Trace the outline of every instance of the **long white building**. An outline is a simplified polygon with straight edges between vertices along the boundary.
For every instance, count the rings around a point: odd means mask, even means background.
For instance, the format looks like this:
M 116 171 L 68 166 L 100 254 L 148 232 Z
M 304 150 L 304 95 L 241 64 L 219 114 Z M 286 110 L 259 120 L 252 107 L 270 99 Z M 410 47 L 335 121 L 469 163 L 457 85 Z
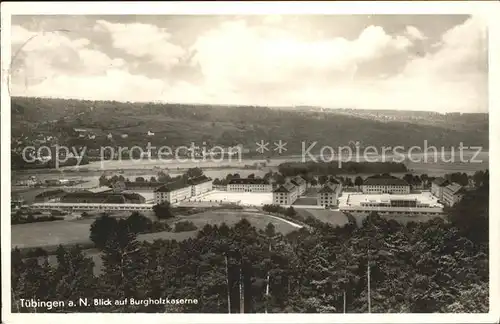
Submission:
M 267 181 L 263 179 L 257 178 L 240 178 L 236 179 L 231 179 L 227 185 L 227 191 L 232 192 L 272 192 L 272 185 Z
M 202 176 L 197 178 L 191 179 L 186 182 L 179 181 L 166 184 L 158 188 L 154 192 L 154 200 L 155 204 L 159 204 L 163 202 L 167 201 L 171 203 L 175 203 L 189 199 L 189 198 L 197 196 L 212 190 L 212 180 L 206 176 Z
M 401 195 L 387 194 L 378 195 L 350 194 L 345 202 L 338 207 L 343 212 L 348 212 L 357 215 L 367 215 L 375 211 L 380 215 L 397 216 L 434 216 L 443 215 L 443 205 L 440 204 L 437 199 L 428 192 L 423 194 L 403 194 Z
M 386 193 L 393 194 L 410 194 L 410 185 L 404 180 L 393 176 L 387 175 L 375 175 L 377 176 L 368 177 L 364 182 L 362 186 L 362 192 L 365 194 L 382 194 Z

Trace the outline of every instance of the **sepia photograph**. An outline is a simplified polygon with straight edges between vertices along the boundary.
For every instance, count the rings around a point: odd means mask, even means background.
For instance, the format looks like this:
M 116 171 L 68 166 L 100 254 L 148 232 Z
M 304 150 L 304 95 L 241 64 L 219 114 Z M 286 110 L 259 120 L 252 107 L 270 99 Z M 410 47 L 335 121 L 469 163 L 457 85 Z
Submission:
M 494 38 L 484 11 L 394 12 L 356 10 L 353 5 L 338 11 L 324 9 L 279 11 L 286 4 L 214 4 L 207 12 L 184 5 L 182 10 L 119 11 L 81 12 L 26 14 L 2 11 L 2 283 L 11 289 L 2 293 L 2 314 L 18 315 L 112 313 L 198 314 L 192 321 L 235 322 L 234 314 L 262 314 L 258 321 L 271 322 L 277 313 L 283 322 L 293 323 L 293 316 L 372 314 L 493 314 L 499 284 L 491 279 L 497 245 L 498 225 L 490 222 L 490 198 L 490 153 L 495 145 L 489 86 L 493 79 L 490 47 Z

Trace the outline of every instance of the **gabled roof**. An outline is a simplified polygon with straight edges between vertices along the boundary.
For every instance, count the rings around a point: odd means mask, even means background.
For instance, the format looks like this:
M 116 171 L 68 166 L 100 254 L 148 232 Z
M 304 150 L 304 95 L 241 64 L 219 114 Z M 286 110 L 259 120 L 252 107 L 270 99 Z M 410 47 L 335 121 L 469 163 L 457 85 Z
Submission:
M 449 184 L 449 183 L 445 178 L 439 177 L 437 178 L 432 182 L 438 186 L 443 187 Z
M 460 184 L 456 183 L 451 183 L 445 187 L 447 191 L 449 191 L 453 194 L 457 194 L 465 192 Z
M 328 182 L 335 184 L 341 184 L 341 183 L 338 179 L 331 177 Z
M 289 193 L 297 189 L 295 185 L 293 183 L 289 182 L 288 182 L 284 184 L 279 186 L 278 188 L 273 191 L 274 192 L 278 193 L 282 192 L 285 193 Z
M 175 182 L 168 183 L 161 186 L 154 191 L 155 192 L 169 192 L 179 190 L 183 188 L 189 187 L 191 185 L 181 181 L 173 181 Z
M 369 177 L 364 181 L 363 185 L 392 185 L 405 186 L 409 186 L 409 184 L 404 180 L 393 176 L 387 175 L 377 175 L 375 176 Z
M 337 193 L 339 190 L 340 192 L 340 186 L 341 185 L 329 182 L 328 182 L 323 185 L 323 187 L 317 192 L 322 193 Z
M 299 186 L 302 185 L 306 184 L 306 183 L 305 179 L 298 175 L 294 177 L 289 181 L 292 182 L 294 184 Z

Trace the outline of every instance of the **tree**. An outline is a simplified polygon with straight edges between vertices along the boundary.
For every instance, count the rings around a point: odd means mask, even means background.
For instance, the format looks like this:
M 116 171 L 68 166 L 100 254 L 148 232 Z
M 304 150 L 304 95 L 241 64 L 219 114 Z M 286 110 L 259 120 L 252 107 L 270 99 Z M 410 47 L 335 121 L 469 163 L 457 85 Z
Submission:
M 157 182 L 156 178 L 153 176 L 150 178 L 150 182 Z
M 195 168 L 189 168 L 186 172 L 187 177 L 190 178 L 195 178 L 203 176 L 203 170 L 201 168 L 197 167 Z
M 316 179 L 317 178 L 312 178 L 310 182 L 311 186 L 315 186 L 313 187 L 317 186 L 318 182 Z
M 101 175 L 99 179 L 99 185 L 102 186 L 109 186 L 110 184 L 110 182 L 105 175 Z
M 247 178 L 252 179 L 256 178 L 255 177 L 255 174 L 253 173 L 251 174 L 249 174 Z
M 145 233 L 151 230 L 152 224 L 151 220 L 143 215 L 137 212 L 133 212 L 126 220 L 129 226 L 130 231 L 137 234 L 141 233 Z
M 414 184 L 414 178 L 412 174 L 411 174 L 408 173 L 403 176 L 403 180 L 404 180 L 411 186 L 415 185 Z
M 172 212 L 170 202 L 166 201 L 159 204 L 154 205 L 153 207 L 153 211 L 155 215 L 158 219 L 166 219 L 174 217 L 173 213 Z
M 137 182 L 145 182 L 145 181 L 144 177 L 136 177 L 135 180 Z
M 126 220 L 121 219 L 117 222 L 115 231 L 112 232 L 103 249 L 103 274 L 101 279 L 104 286 L 105 296 L 109 296 L 115 299 L 130 298 L 140 299 L 145 297 L 145 291 L 144 291 L 146 260 L 142 246 L 137 242 L 135 233 L 131 232 Z
M 360 189 L 360 186 L 362 186 L 364 181 L 362 177 L 358 176 L 357 176 L 354 181 L 354 185 L 357 186 L 358 190 Z
M 116 219 L 111 217 L 107 214 L 103 214 L 95 220 L 92 224 L 90 228 L 90 237 L 91 241 L 95 244 L 98 249 L 103 249 L 106 244 L 109 237 L 116 229 L 117 223 Z

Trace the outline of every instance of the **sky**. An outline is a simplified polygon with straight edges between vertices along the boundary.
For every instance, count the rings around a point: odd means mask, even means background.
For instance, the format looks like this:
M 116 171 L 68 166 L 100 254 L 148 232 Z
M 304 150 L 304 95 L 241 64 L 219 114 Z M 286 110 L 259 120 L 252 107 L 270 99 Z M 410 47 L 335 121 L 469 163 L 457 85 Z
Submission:
M 484 22 L 475 17 L 460 15 L 301 15 L 202 16 L 155 15 L 88 16 L 12 16 L 12 35 L 11 95 L 122 101 L 279 106 L 319 106 L 327 108 L 396 109 L 447 112 L 487 112 L 488 63 L 487 58 L 487 30 Z

